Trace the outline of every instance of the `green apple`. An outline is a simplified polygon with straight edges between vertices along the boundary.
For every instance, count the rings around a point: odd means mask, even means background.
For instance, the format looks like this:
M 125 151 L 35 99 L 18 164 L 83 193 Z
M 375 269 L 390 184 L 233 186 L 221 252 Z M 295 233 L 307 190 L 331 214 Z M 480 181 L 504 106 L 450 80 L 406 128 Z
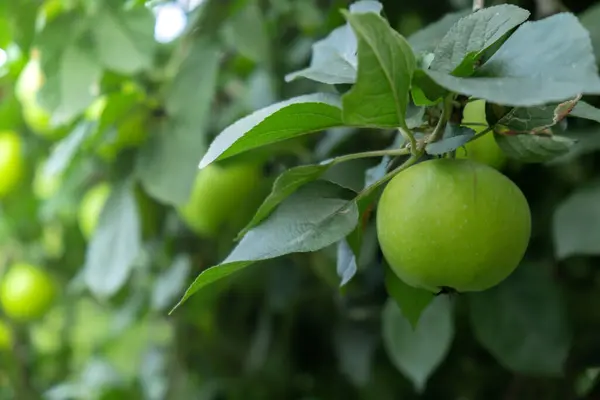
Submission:
M 52 278 L 47 272 L 40 268 L 31 264 L 21 262 L 11 266 L 6 273 L 0 283 L 0 303 L 6 316 L 14 320 L 23 322 L 37 319 L 44 315 L 51 307 L 56 296 L 56 288 L 55 283 Z
M 10 131 L 0 131 L 0 198 L 4 198 L 9 194 L 13 192 L 22 180 L 24 175 L 25 163 L 23 155 L 22 142 L 21 138 L 16 132 Z
M 392 179 L 383 192 L 377 211 L 377 232 L 382 251 L 391 268 L 401 280 L 412 286 L 438 292 L 443 289 L 452 289 L 459 292 L 480 291 L 493 287 L 510 275 L 520 262 L 528 246 L 531 230 L 531 214 L 526 198 L 518 187 L 499 171 L 486 165 L 469 160 L 437 159 L 422 162 L 400 173 Z
M 186 204 L 178 207 L 177 211 L 184 222 L 200 236 L 215 237 L 224 229 L 229 231 L 241 229 L 252 215 L 261 199 L 263 176 L 261 164 L 244 162 L 225 165 L 211 164 L 199 171 L 193 185 L 191 194 Z
M 494 137 L 493 132 L 487 132 L 484 136 L 470 142 L 456 151 L 456 157 L 464 159 L 467 158 L 482 163 L 486 164 L 500 170 L 507 164 L 507 157 L 498 145 Z M 461 124 L 474 130 L 478 135 L 489 128 L 486 118 L 486 114 L 485 110 L 486 104 L 484 100 L 473 100 L 466 105 L 463 111 L 463 116 Z

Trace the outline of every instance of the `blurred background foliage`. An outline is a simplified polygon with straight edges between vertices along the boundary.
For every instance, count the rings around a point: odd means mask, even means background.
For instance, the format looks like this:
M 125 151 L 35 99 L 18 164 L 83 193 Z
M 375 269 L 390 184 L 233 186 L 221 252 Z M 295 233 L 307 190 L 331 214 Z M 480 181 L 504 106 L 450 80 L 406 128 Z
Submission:
M 334 155 L 387 147 L 393 138 L 390 133 L 336 129 L 276 145 L 223 164 L 200 177 L 197 164 L 213 137 L 236 119 L 276 101 L 316 90 L 333 91 L 308 80 L 285 82 L 284 76 L 309 64 L 312 44 L 345 22 L 339 11 L 350 3 L 343 0 L 181 0 L 177 2 L 128 0 L 4 0 L 0 1 L 0 254 L 2 316 L 0 322 L 0 399 L 201 399 L 302 399 L 600 399 L 600 269 L 600 127 L 594 122 L 569 120 L 564 133 L 581 140 L 568 156 L 546 165 L 511 165 L 504 170 L 525 192 L 533 211 L 534 233 L 525 264 L 500 287 L 478 295 L 453 297 L 451 302 L 434 301 L 415 332 L 388 304 L 374 226 L 369 226 L 357 274 L 342 290 L 336 267 L 336 248 L 267 261 L 203 290 L 170 316 L 169 311 L 199 272 L 223 259 L 278 173 L 294 165 L 319 162 Z M 406 37 L 448 13 L 471 8 L 470 0 L 385 0 L 384 15 Z M 596 53 L 600 58 L 600 3 L 590 0 L 511 1 L 540 17 L 567 10 L 577 14 L 590 32 Z M 328 171 L 328 179 L 358 189 L 373 162 L 361 160 Z

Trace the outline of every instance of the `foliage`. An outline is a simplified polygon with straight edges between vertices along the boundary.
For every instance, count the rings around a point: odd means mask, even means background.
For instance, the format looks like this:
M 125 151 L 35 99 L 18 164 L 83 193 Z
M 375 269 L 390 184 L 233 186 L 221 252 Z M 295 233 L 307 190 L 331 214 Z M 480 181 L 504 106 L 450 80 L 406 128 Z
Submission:
M 0 99 L 0 296 L 28 294 L 11 307 L 36 318 L 17 318 L 4 303 L 0 318 L 0 399 L 283 399 L 596 398 L 600 393 L 596 330 L 600 320 L 596 262 L 600 253 L 600 202 L 598 156 L 600 148 L 599 6 L 587 0 L 565 2 L 574 10 L 539 17 L 526 1 L 494 1 L 474 13 L 466 1 L 217 0 L 167 1 L 25 0 L 0 4 Z M 426 159 L 463 157 L 492 144 L 497 167 L 523 191 L 531 210 L 532 232 L 527 251 L 516 271 L 493 288 L 474 293 L 432 293 L 401 281 L 381 253 L 376 231 L 379 197 L 389 181 Z M 9 283 L 21 265 L 51 276 L 52 289 L 31 300 L 32 285 Z M 168 14 L 186 22 L 170 39 L 159 36 Z M 253 165 L 229 183 L 223 174 L 239 165 Z M 443 256 L 429 245 L 430 256 L 444 268 Z M 479 118 L 466 118 L 474 103 L 480 108 Z M 461 257 L 470 258 L 467 245 L 458 247 Z M 423 209 L 402 211 L 416 216 Z

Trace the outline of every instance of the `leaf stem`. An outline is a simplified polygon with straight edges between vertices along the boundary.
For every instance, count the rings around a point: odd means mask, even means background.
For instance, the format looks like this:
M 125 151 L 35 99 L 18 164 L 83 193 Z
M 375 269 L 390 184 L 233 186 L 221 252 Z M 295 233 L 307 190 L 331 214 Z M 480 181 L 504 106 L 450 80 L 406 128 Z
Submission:
M 432 143 L 437 141 L 441 139 L 445 131 L 446 126 L 450 115 L 452 104 L 452 97 L 448 96 L 445 100 L 443 104 L 442 113 L 434 130 L 427 140 L 427 143 Z
M 404 127 L 399 127 L 398 130 L 405 139 L 406 140 L 410 143 L 410 149 L 411 154 L 416 155 L 418 152 L 417 146 L 417 142 L 414 136 L 414 135 L 408 128 Z
M 398 156 L 407 155 L 412 151 L 406 148 L 401 149 L 394 149 L 371 151 L 367 152 L 355 153 L 349 154 L 331 159 L 329 162 L 335 164 L 356 159 L 372 157 L 394 156 Z
M 377 188 L 391 179 L 396 175 L 404 170 L 408 168 L 417 162 L 423 154 L 423 150 L 420 150 L 416 155 L 414 154 L 402 164 L 393 170 L 389 172 L 380 179 L 371 185 L 360 192 L 355 199 L 356 203 L 357 202 L 370 195 Z

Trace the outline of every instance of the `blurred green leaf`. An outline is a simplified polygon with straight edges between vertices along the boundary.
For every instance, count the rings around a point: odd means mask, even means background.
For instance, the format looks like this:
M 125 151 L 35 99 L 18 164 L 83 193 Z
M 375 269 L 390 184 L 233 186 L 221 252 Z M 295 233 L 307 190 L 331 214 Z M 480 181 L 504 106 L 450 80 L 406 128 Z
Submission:
M 357 262 L 355 257 L 347 241 L 344 239 L 339 242 L 337 248 L 337 265 L 336 269 L 337 273 L 340 278 L 340 286 L 345 286 L 354 276 L 357 272 Z
M 475 64 L 484 52 L 498 41 L 506 34 L 526 20 L 530 14 L 527 10 L 513 5 L 506 4 L 497 6 L 488 7 L 468 15 L 456 22 L 441 40 L 434 52 L 434 58 L 431 64 L 430 69 L 458 76 L 469 76 L 475 71 Z
M 131 74 L 148 69 L 153 65 L 154 52 L 156 45 L 154 38 L 154 17 L 150 11 L 144 7 L 134 7 L 126 10 L 121 1 L 115 0 L 100 2 L 100 10 L 94 17 L 94 22 L 91 27 L 93 36 L 95 40 L 94 45 L 100 63 L 106 68 L 124 74 Z
M 364 387 L 369 381 L 373 365 L 377 342 L 376 337 L 365 329 L 362 329 L 361 326 L 348 323 L 345 323 L 336 329 L 334 336 L 334 344 L 337 355 L 340 371 L 344 374 L 351 380 L 353 384 L 359 387 Z
M 531 163 L 539 163 L 548 161 L 565 154 L 575 145 L 576 141 L 567 137 L 554 135 L 536 134 L 521 134 L 511 135 L 494 133 L 495 137 L 497 143 L 507 156 L 522 162 Z
M 88 288 L 97 297 L 102 299 L 110 297 L 116 293 L 126 282 L 131 272 L 136 258 L 141 250 L 141 225 L 135 195 L 130 182 L 125 182 L 114 187 L 100 215 L 99 222 L 87 249 L 84 270 L 84 279 Z
M 559 289 L 552 279 L 549 266 L 545 264 L 534 264 L 524 263 L 509 278 L 496 287 L 482 292 L 469 294 L 471 323 L 477 339 L 503 366 L 517 373 L 539 376 L 562 376 L 572 339 L 569 323 Z
M 335 94 L 317 93 L 297 97 L 277 103 L 257 111 L 237 121 L 228 127 L 217 136 L 200 162 L 200 169 L 215 161 L 221 160 L 246 151 L 310 133 L 342 125 L 340 104 L 339 99 Z
M 581 14 L 579 16 L 580 22 L 589 32 L 592 44 L 597 60 L 600 64 L 600 24 L 597 23 L 600 19 L 600 4 L 596 4 L 591 6 Z
M 198 163 L 206 148 L 205 131 L 213 97 L 215 92 L 220 58 L 219 50 L 205 39 L 196 41 L 187 58 L 180 68 L 176 78 L 172 83 L 167 100 L 168 121 L 161 122 L 153 132 L 149 141 L 145 144 L 137 161 L 136 169 L 146 190 L 156 199 L 169 204 L 183 204 L 189 197 L 194 180 L 198 172 Z
M 269 259 L 292 253 L 317 251 L 336 242 L 348 234 L 356 225 L 358 216 L 356 206 L 353 202 L 339 198 L 342 188 L 334 184 L 322 181 L 307 185 L 283 202 L 266 221 L 248 232 L 223 262 L 202 272 L 191 285 L 175 308 L 179 306 L 196 292 L 205 286 L 230 275 L 258 261 Z
M 348 22 L 344 25 L 335 29 L 325 38 L 313 44 L 311 62 L 308 68 L 288 74 L 285 78 L 288 82 L 301 77 L 318 82 L 329 84 L 350 84 L 355 82 L 358 62 L 357 57 L 357 42 L 356 37 Z M 377 1 L 363 0 L 352 3 L 349 8 L 350 13 L 362 13 L 369 12 L 380 14 L 382 10 L 382 4 Z
M 69 167 L 71 162 L 77 153 L 85 139 L 91 134 L 93 125 L 87 122 L 84 122 L 77 125 L 69 135 L 54 145 L 43 168 L 44 179 L 52 179 L 59 176 Z
M 598 206 L 600 203 L 600 184 L 594 183 L 579 188 L 562 202 L 555 210 L 553 218 L 553 225 L 552 229 L 555 252 L 557 259 L 564 259 L 576 255 L 600 255 L 600 241 L 597 240 L 600 234 L 600 209 Z
M 173 301 L 177 298 L 185 287 L 188 275 L 191 270 L 191 259 L 186 255 L 177 255 L 167 270 L 160 274 L 160 275 L 156 280 L 152 293 L 151 300 L 151 305 L 153 309 L 162 311 L 171 306 Z
M 406 111 L 408 106 L 410 85 L 415 66 L 415 58 L 409 45 L 404 38 L 391 28 L 383 18 L 374 13 L 356 14 L 345 13 L 346 17 L 358 39 L 358 71 L 357 80 L 352 89 L 343 96 L 343 119 L 346 124 L 353 125 L 397 128 L 406 126 Z
M 94 86 L 100 78 L 101 70 L 89 48 L 85 48 L 80 44 L 73 43 L 64 49 L 55 65 L 56 69 L 44 69 L 47 79 L 45 84 L 40 91 L 40 99 L 42 104 L 52 111 L 51 122 L 53 126 L 59 126 L 69 122 L 82 113 L 94 101 Z
M 225 40 L 230 47 L 240 54 L 257 63 L 265 65 L 269 65 L 271 58 L 271 41 L 264 16 L 256 0 L 247 0 L 245 6 L 232 15 L 223 27 L 223 31 Z
M 411 324 L 402 314 L 395 301 L 389 297 L 383 310 L 382 323 L 383 342 L 388 356 L 392 362 L 413 384 L 416 391 L 422 393 L 425 389 L 427 381 L 430 376 L 444 359 L 449 351 L 454 334 L 452 318 L 452 309 L 448 298 L 444 296 L 438 296 L 431 302 L 422 315 L 419 325 L 414 330 Z
M 385 267 L 385 285 L 389 295 L 396 303 L 402 314 L 414 329 L 416 329 L 423 312 L 435 298 L 433 293 L 422 289 L 418 289 L 408 285 L 396 276 L 389 266 Z
M 541 105 L 550 102 L 561 102 L 581 94 L 600 94 L 600 79 L 591 46 L 588 33 L 572 14 L 562 13 L 534 22 L 526 22 L 517 29 L 491 58 L 470 78 L 455 77 L 439 71 L 426 70 L 430 77 L 440 85 L 455 92 L 484 99 L 497 104 L 527 107 Z

